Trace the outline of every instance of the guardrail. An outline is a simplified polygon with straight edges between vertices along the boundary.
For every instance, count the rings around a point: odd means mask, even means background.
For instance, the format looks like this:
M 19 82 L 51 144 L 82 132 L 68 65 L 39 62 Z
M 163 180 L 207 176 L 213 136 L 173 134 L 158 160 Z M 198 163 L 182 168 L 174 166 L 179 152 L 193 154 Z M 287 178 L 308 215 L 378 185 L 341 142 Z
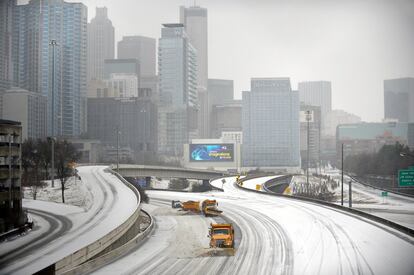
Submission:
M 123 245 L 105 254 L 84 263 L 64 273 L 64 275 L 73 275 L 86 274 L 91 272 L 111 262 L 124 255 L 133 249 L 141 245 L 145 242 L 146 239 L 152 231 L 154 227 L 154 221 L 151 215 L 150 215 L 142 209 L 141 211 L 146 213 L 150 218 L 150 224 L 145 230 Z
M 235 184 L 237 187 L 247 191 L 258 193 L 265 195 L 280 197 L 302 201 L 311 202 L 317 204 L 321 204 L 327 207 L 332 208 L 338 209 L 346 212 L 361 216 L 368 219 L 382 224 L 390 227 L 408 235 L 414 238 L 414 229 L 409 228 L 399 224 L 377 216 L 358 210 L 339 205 L 324 201 L 316 199 L 299 196 L 290 195 L 286 195 L 274 193 L 264 192 L 252 189 L 246 188 L 237 184 Z M 246 180 L 244 177 L 242 180 L 242 182 Z
M 67 272 L 84 263 L 92 258 L 97 255 L 113 243 L 124 235 L 136 222 L 139 216 L 141 209 L 141 200 L 140 195 L 137 189 L 116 172 L 110 169 L 106 169 L 106 171 L 112 173 L 134 192 L 137 197 L 138 203 L 137 209 L 134 212 L 126 221 L 106 235 L 94 242 L 81 249 L 78 250 L 55 263 L 55 268 L 56 274 L 62 274 Z

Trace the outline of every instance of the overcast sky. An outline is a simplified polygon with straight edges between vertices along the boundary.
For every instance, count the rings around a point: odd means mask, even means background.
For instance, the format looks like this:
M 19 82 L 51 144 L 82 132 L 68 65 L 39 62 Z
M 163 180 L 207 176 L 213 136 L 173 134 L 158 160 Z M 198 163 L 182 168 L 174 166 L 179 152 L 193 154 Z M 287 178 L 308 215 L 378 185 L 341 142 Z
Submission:
M 208 8 L 209 62 L 209 78 L 234 79 L 236 98 L 241 98 L 241 90 L 250 90 L 250 77 L 290 77 L 295 90 L 299 81 L 320 80 L 332 81 L 333 108 L 345 110 L 361 116 L 364 121 L 380 121 L 383 117 L 383 80 L 388 78 L 407 77 L 414 77 L 414 0 L 197 0 L 197 5 Z M 117 42 L 125 35 L 141 35 L 159 38 L 162 23 L 179 22 L 179 5 L 193 6 L 193 0 L 82 0 L 89 8 L 89 20 L 95 16 L 95 7 L 106 6 L 115 29 Z

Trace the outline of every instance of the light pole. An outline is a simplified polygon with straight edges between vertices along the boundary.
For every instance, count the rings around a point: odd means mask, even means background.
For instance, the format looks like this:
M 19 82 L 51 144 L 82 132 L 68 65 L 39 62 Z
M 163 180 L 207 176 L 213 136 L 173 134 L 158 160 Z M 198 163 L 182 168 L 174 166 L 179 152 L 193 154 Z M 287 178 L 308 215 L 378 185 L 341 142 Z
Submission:
M 344 189 L 343 186 L 344 168 L 344 145 L 342 142 L 341 149 L 341 163 L 342 167 L 341 168 L 341 205 L 343 206 L 344 197 L 343 194 Z
M 119 151 L 120 147 L 119 149 L 120 145 L 119 147 L 120 140 L 120 136 L 119 125 L 117 128 L 117 173 L 119 173 L 119 166 L 120 160 Z
M 55 46 L 57 46 L 57 41 L 55 40 L 51 40 L 49 44 L 52 48 L 52 79 L 51 100 L 51 125 L 51 176 L 52 189 L 54 186 L 54 169 L 55 171 L 54 162 L 54 150 L 55 145 L 54 136 L 55 132 L 54 125 L 54 109 L 55 105 L 54 94 L 55 83 L 54 85 L 55 79 Z
M 310 121 L 312 117 L 312 114 L 310 110 L 306 110 L 307 131 L 307 160 L 306 175 L 307 189 L 307 193 L 309 193 L 309 169 L 310 151 L 309 145 L 310 143 L 310 135 L 309 131 L 310 127 Z

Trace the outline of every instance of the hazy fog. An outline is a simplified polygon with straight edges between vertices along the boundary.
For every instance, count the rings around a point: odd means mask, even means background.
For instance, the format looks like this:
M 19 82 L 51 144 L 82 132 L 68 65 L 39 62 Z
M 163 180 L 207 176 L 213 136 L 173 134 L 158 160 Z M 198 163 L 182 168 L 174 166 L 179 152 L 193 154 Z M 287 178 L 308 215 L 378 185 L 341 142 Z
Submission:
M 284 1 L 276 0 L 198 0 L 196 4 L 208 8 L 209 32 L 209 77 L 233 79 L 235 83 L 235 96 L 241 97 L 240 91 L 249 89 L 250 77 L 277 76 L 290 76 L 295 89 L 298 81 L 313 80 L 332 80 L 333 108 L 343 109 L 361 116 L 364 121 L 380 121 L 383 116 L 383 80 L 389 78 L 414 76 L 414 1 L 410 0 L 295 0 Z M 192 6 L 194 1 L 176 0 L 87 0 L 83 1 L 89 8 L 89 19 L 95 16 L 95 6 L 106 6 L 110 17 L 115 27 L 117 42 L 124 35 L 141 35 L 159 38 L 161 23 L 178 22 L 180 5 Z

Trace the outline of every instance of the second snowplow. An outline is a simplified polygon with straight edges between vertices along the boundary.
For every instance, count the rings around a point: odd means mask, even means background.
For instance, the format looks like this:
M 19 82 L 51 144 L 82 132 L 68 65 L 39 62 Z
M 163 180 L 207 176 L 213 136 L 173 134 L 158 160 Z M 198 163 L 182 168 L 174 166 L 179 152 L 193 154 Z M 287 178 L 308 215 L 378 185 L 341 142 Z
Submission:
M 217 216 L 219 215 L 223 212 L 217 208 L 218 205 L 216 200 L 207 200 L 209 199 L 202 201 L 187 201 L 183 202 L 177 201 L 172 201 L 172 208 L 180 208 L 185 211 L 189 211 L 197 213 L 202 213 L 206 216 Z

